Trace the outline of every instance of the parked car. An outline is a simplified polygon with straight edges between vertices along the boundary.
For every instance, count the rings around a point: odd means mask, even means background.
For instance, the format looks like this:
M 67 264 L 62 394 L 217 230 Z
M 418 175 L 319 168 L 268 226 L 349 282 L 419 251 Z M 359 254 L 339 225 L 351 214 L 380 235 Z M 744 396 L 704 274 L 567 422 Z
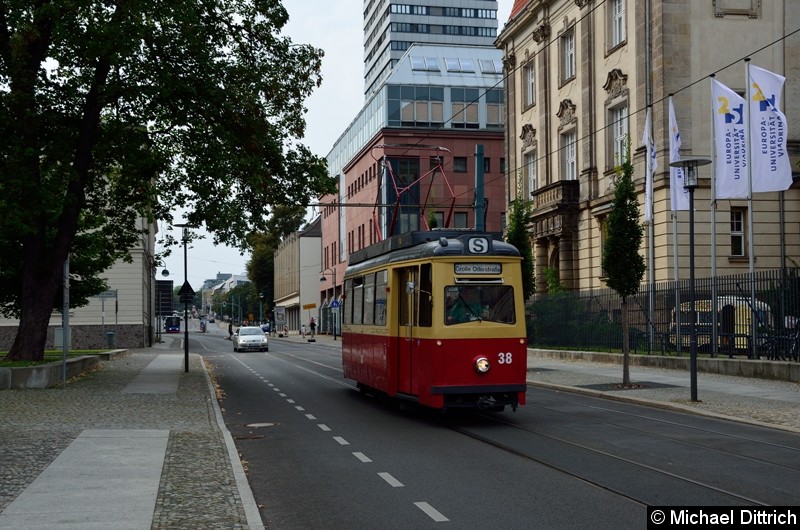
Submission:
M 234 334 L 232 339 L 234 352 L 245 351 L 269 351 L 268 344 L 268 337 L 259 326 L 241 326 Z

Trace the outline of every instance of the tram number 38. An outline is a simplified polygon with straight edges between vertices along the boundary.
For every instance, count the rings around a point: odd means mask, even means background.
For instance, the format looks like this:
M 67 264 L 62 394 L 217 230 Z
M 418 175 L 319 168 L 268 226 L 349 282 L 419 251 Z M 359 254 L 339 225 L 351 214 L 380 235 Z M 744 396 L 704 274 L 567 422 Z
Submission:
M 512 364 L 513 354 L 510 352 L 500 352 L 498 355 L 498 364 Z

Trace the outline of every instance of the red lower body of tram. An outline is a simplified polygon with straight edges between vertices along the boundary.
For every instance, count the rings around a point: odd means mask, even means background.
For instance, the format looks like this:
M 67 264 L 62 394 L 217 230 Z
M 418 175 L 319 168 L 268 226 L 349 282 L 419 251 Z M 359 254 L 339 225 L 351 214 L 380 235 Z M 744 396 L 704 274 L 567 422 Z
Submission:
M 514 410 L 525 402 L 527 363 L 527 349 L 524 337 L 511 338 L 463 339 L 424 339 L 348 333 L 342 336 L 342 352 L 344 376 L 355 381 L 362 390 L 374 390 L 395 398 L 412 400 L 422 405 L 438 409 L 457 408 L 473 408 L 498 411 L 509 405 Z

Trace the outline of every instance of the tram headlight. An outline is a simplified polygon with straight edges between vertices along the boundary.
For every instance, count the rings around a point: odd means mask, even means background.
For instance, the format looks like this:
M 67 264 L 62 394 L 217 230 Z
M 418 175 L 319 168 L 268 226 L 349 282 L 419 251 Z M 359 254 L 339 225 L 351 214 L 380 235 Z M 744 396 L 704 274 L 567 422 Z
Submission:
M 475 365 L 474 363 L 475 370 L 479 373 L 487 373 L 490 369 L 490 365 L 489 360 L 485 357 L 481 356 L 475 360 Z

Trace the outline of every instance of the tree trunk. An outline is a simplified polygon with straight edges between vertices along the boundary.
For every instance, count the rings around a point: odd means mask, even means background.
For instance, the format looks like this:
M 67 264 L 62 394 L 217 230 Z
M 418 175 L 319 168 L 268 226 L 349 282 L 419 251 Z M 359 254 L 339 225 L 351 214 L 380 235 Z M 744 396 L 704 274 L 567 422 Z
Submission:
M 63 264 L 67 255 L 66 251 L 59 252 L 49 249 L 41 251 L 45 246 L 39 242 L 39 236 L 30 238 L 25 244 L 22 289 L 24 295 L 17 335 L 6 358 L 12 360 L 38 361 L 43 359 L 48 327 L 54 304 L 63 274 Z M 54 247 L 61 249 L 67 248 L 63 243 Z
M 622 346 L 623 354 L 623 385 L 630 385 L 629 364 L 629 353 L 630 349 L 629 338 L 629 318 L 626 297 L 622 297 L 621 311 L 623 338 Z

